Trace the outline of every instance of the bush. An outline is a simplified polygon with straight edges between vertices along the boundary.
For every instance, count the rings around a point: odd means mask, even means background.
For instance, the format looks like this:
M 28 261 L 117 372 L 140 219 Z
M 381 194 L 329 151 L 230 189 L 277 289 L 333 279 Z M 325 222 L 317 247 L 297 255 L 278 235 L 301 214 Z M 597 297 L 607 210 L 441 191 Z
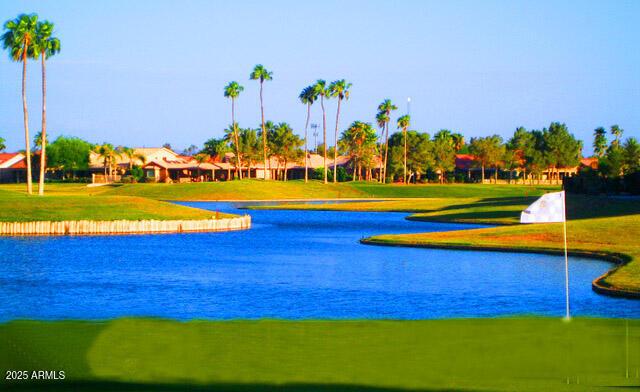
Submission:
M 141 167 L 137 166 L 133 166 L 131 170 L 131 175 L 136 181 L 137 182 L 141 182 L 145 178 L 145 174 L 143 169 Z

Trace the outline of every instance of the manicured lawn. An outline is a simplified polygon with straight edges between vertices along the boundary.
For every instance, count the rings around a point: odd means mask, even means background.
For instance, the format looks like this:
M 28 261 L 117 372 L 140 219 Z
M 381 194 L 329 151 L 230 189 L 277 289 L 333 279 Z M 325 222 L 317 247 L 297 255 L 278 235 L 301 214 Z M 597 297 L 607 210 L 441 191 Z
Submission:
M 60 321 L 54 322 L 16 321 L 0 325 L 0 370 L 10 369 L 65 370 L 67 384 L 82 380 L 79 390 L 185 390 L 191 383 L 197 388 L 216 387 L 222 390 L 320 390 L 505 390 L 609 390 L 611 386 L 640 386 L 640 320 L 574 319 L 570 322 L 544 318 L 499 319 L 426 320 L 418 321 L 200 321 L 183 322 L 143 319 L 120 319 L 107 322 Z M 58 381 L 11 382 L 17 390 L 42 389 L 45 385 L 56 386 L 62 391 L 71 386 Z M 626 378 L 627 351 L 630 378 Z
M 181 206 L 172 203 L 137 197 L 90 195 L 84 189 L 76 194 L 66 195 L 59 190 L 43 197 L 35 196 L 28 196 L 22 193 L 0 189 L 0 221 L 50 221 L 73 220 L 118 220 L 122 219 L 133 220 L 154 219 L 159 220 L 182 219 L 210 219 L 215 215 L 210 211 Z
M 385 185 L 363 182 L 330 184 L 326 185 L 319 181 L 311 181 L 305 184 L 302 180 L 289 181 L 285 182 L 279 181 L 244 180 L 238 181 L 211 183 L 166 184 L 130 184 L 109 189 L 105 194 L 137 196 L 168 200 L 261 200 L 284 199 L 322 199 L 345 198 L 385 198 L 444 197 L 448 198 L 469 197 L 516 197 L 540 195 L 549 190 L 560 189 L 556 186 L 488 185 L 470 184 L 448 185 Z

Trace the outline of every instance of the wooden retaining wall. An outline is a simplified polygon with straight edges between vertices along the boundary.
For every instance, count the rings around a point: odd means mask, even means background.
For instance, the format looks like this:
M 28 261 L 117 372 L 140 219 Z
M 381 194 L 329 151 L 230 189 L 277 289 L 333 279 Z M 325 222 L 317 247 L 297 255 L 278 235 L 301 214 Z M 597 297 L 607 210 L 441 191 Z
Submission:
M 26 235 L 72 235 L 95 234 L 125 234 L 148 233 L 170 233 L 226 231 L 248 229 L 251 225 L 251 218 L 248 214 L 240 217 L 219 219 L 191 220 L 143 220 L 135 221 L 131 220 L 97 221 L 82 220 L 78 221 L 46 221 L 24 222 L 0 222 L 0 235 L 11 235 L 15 236 Z

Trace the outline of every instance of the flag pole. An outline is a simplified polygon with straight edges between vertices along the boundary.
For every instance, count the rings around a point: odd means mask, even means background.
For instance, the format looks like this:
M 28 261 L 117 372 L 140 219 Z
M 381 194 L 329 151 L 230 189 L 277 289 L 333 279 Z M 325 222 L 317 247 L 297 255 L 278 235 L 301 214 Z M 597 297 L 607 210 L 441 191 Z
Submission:
M 567 244 L 567 237 L 566 200 L 566 195 L 564 190 L 562 191 L 563 207 L 563 212 L 564 216 L 563 223 L 564 247 L 565 265 L 565 281 L 566 303 L 566 312 L 565 319 L 570 320 L 569 283 L 568 255 Z

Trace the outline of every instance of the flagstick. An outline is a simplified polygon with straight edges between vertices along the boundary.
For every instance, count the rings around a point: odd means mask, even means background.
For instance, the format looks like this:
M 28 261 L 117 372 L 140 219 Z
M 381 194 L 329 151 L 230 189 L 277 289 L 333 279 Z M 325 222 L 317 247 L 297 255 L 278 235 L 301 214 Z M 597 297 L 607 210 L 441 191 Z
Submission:
M 563 205 L 564 220 L 563 221 L 564 247 L 565 265 L 565 281 L 566 303 L 566 314 L 565 319 L 570 320 L 569 290 L 569 279 L 568 258 L 567 241 L 566 208 L 566 202 L 565 191 L 562 191 Z

